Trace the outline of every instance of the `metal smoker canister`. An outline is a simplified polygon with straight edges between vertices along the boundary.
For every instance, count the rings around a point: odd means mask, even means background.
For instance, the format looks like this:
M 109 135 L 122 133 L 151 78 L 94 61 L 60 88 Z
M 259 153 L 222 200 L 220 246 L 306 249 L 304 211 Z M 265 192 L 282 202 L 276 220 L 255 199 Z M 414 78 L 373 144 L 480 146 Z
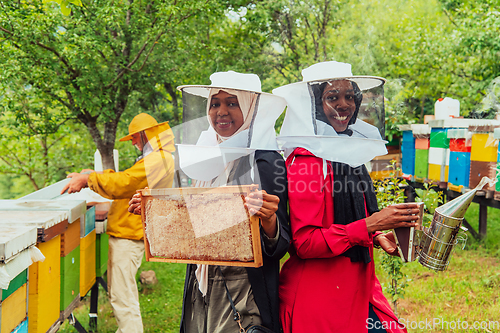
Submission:
M 449 263 L 450 256 L 454 247 L 458 242 L 457 237 L 466 211 L 473 199 L 477 191 L 482 189 L 485 184 L 493 182 L 489 178 L 484 177 L 476 188 L 452 200 L 436 209 L 430 227 L 424 227 L 420 244 L 419 261 L 423 266 L 439 271 L 445 270 Z

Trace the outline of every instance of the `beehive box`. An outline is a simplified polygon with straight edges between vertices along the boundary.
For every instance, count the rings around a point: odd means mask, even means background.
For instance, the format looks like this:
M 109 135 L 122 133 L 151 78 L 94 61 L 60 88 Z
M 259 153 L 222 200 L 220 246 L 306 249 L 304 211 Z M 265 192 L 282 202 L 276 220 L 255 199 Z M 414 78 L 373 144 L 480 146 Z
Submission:
M 108 242 L 109 236 L 105 233 L 101 234 L 96 234 L 96 277 L 101 277 L 106 273 L 107 269 L 108 254 L 109 246 Z
M 470 163 L 470 152 L 451 151 L 450 154 L 449 175 L 448 180 L 451 184 L 460 186 L 469 187 Z
M 80 249 L 79 245 L 70 252 L 70 253 L 65 256 L 61 257 L 61 284 L 60 311 L 66 310 L 75 299 L 80 298 L 79 290 L 80 288 Z
M 20 273 L 13 279 L 10 281 L 8 289 L 0 289 L 0 293 L 1 297 L 0 296 L 1 301 L 5 300 L 6 298 L 12 294 L 27 282 L 27 274 L 28 270 L 26 269 Z
M 156 261 L 218 265 L 257 267 L 263 266 L 259 226 L 259 220 L 254 216 L 250 216 L 244 205 L 244 196 L 248 195 L 254 188 L 253 186 L 228 186 L 217 188 L 194 188 L 142 190 L 142 200 L 141 204 L 143 225 L 145 237 L 146 257 L 147 261 Z
M 96 233 L 94 229 L 86 236 L 80 239 L 80 296 L 84 297 L 94 284 L 96 280 Z
M 95 229 L 96 214 L 96 210 L 95 206 L 90 206 L 92 207 L 88 208 L 86 212 L 85 223 L 81 231 L 81 237 L 87 236 L 91 231 Z
M 470 168 L 469 187 L 473 188 L 477 186 L 483 177 L 487 177 L 493 180 L 496 176 L 496 172 L 497 162 L 487 162 L 471 160 L 470 164 Z M 491 186 L 487 184 L 483 188 L 483 190 L 490 191 L 495 191 L 495 185 Z
M 17 328 L 25 319 L 27 315 L 27 284 L 25 283 L 19 288 L 0 303 L 0 327 L 1 325 L 0 333 L 7 333 L 11 332 Z
M 17 326 L 12 333 L 28 333 L 28 321 L 26 318 L 22 323 Z
M 421 178 L 422 179 L 426 179 L 428 174 L 428 150 L 422 149 L 416 149 L 415 152 L 415 177 Z
M 497 162 L 498 140 L 494 138 L 493 133 L 472 133 L 471 161 L 492 162 Z
M 60 273 L 60 234 L 49 241 L 36 245 L 45 257 L 44 262 L 35 262 L 29 268 L 28 322 L 30 333 L 46 333 L 54 323 L 58 322 L 60 311 L 60 286 L 61 282 Z
M 61 254 L 60 252 L 61 257 L 67 256 L 67 255 L 80 245 L 80 234 L 81 228 L 80 223 L 80 219 L 77 219 L 76 221 L 68 225 L 67 229 L 61 234 Z

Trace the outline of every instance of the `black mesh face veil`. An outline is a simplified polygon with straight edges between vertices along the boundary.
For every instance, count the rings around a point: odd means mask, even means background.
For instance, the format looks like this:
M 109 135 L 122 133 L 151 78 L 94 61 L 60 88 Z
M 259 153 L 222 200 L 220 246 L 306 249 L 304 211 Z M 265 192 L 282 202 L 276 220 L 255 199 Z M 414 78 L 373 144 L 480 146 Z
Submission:
M 324 112 L 323 105 L 323 101 L 322 97 L 325 88 L 330 81 L 319 84 L 310 84 L 310 87 L 313 94 L 314 107 L 315 111 L 315 119 L 323 122 L 331 126 L 331 125 Z M 358 86 L 355 82 L 351 81 L 350 82 L 352 85 L 354 92 L 354 100 L 356 108 L 354 113 L 352 117 L 349 121 L 347 128 L 342 132 L 337 134 L 345 134 L 351 136 L 353 131 L 349 129 L 349 125 L 354 124 L 356 121 L 361 104 L 363 97 L 362 93 Z

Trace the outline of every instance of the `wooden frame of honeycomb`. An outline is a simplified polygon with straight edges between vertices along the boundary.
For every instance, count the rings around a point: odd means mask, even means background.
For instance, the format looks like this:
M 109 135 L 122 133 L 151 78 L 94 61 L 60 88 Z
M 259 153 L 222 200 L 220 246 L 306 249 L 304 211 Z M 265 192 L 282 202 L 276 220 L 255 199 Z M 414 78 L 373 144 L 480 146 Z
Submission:
M 146 189 L 140 190 L 142 194 L 141 208 L 147 261 L 203 264 L 233 266 L 258 267 L 263 265 L 260 232 L 260 223 L 258 218 L 249 214 L 244 204 L 244 197 L 257 188 L 255 185 L 244 185 L 213 188 L 184 188 Z

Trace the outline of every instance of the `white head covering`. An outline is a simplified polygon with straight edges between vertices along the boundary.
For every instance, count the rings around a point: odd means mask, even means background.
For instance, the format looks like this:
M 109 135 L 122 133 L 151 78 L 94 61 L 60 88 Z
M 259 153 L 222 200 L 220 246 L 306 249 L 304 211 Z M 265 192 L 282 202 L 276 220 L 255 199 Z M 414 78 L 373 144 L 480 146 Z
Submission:
M 207 115 L 211 128 L 216 128 L 212 122 L 209 114 L 212 96 L 217 95 L 221 90 L 231 95 L 235 95 L 238 99 L 238 103 L 242 112 L 244 122 L 241 127 L 236 130 L 231 136 L 227 137 L 222 136 L 217 133 L 216 134 L 217 141 L 220 143 L 227 140 L 245 130 L 249 128 L 253 119 L 255 108 L 255 104 L 257 100 L 257 94 L 252 92 L 241 91 L 232 89 L 227 89 L 211 88 L 209 94 L 207 101 Z
M 279 150 L 274 129 L 274 125 L 277 119 L 286 107 L 286 101 L 278 96 L 262 92 L 260 80 L 256 74 L 246 74 L 230 71 L 228 72 L 218 72 L 211 75 L 211 85 L 201 85 L 181 86 L 177 88 L 185 94 L 194 95 L 207 99 L 222 90 L 238 97 L 239 104 L 244 116 L 244 124 L 230 137 L 222 137 L 216 132 L 209 119 L 209 128 L 201 133 L 196 144 L 178 144 L 179 159 L 180 167 L 190 178 L 203 181 L 208 181 L 220 175 L 227 167 L 230 162 L 259 150 Z M 182 125 L 189 126 L 189 122 Z M 207 104 L 207 117 L 209 107 Z
M 310 86 L 332 80 L 347 80 L 355 82 L 361 90 L 367 90 L 381 86 L 385 83 L 385 79 L 371 76 L 353 76 L 350 64 L 332 61 L 315 64 L 302 71 L 303 81 L 291 84 L 274 89 L 272 93 L 286 99 L 288 107 L 278 140 L 285 152 L 286 158 L 297 147 L 305 148 L 315 155 L 330 161 L 346 163 L 354 168 L 369 161 L 376 156 L 387 154 L 385 143 L 381 136 L 378 128 L 365 122 L 358 118 L 355 122 L 347 127 L 352 131 L 352 135 L 338 134 L 330 125 L 316 119 L 316 110 L 315 99 Z

